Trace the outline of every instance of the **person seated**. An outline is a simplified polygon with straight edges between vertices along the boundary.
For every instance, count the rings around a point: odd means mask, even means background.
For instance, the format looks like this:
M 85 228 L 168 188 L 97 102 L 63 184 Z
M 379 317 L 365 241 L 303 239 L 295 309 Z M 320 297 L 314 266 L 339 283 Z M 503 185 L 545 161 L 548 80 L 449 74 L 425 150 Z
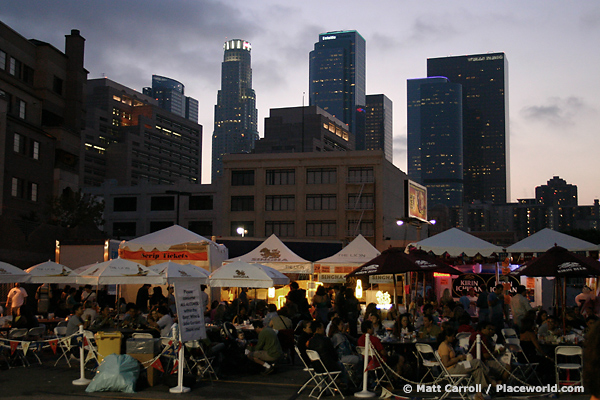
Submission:
M 233 324 L 239 324 L 239 325 L 243 324 L 250 319 L 249 315 L 248 314 L 246 306 L 244 304 L 240 304 L 239 307 L 239 311 L 237 315 L 233 318 Z
M 436 339 L 441 331 L 440 327 L 434 323 L 433 318 L 430 314 L 424 314 L 423 317 L 423 324 L 417 336 L 421 339 Z
M 345 364 L 352 364 L 358 373 L 358 366 L 361 365 L 361 358 L 353 352 L 351 343 L 346 335 L 348 328 L 347 323 L 346 325 L 341 318 L 337 317 L 332 320 L 330 331 L 328 335 L 338 356 L 339 361 Z
M 379 312 L 372 312 L 369 317 L 369 320 L 372 322 L 373 326 L 374 333 L 376 336 L 383 337 L 385 336 L 386 330 L 382 323 L 381 318 L 381 316 Z
M 293 325 L 291 319 L 287 315 L 288 309 L 284 306 L 277 312 L 277 316 L 272 319 L 268 325 L 277 331 L 289 329 L 289 330 L 293 330 Z
M 366 319 L 361 325 L 361 330 L 363 334 L 359 337 L 358 342 L 358 347 L 364 347 L 366 342 L 366 334 L 370 335 L 369 339 L 371 344 L 375 350 L 388 365 L 392 368 L 397 371 L 398 369 L 398 364 L 399 360 L 397 355 L 392 355 L 388 357 L 387 351 L 386 351 L 379 338 L 374 335 L 374 331 L 372 321 Z M 376 360 L 374 362 L 376 368 L 381 364 Z M 369 360 L 370 363 L 373 360 Z
M 540 309 L 537 313 L 536 319 L 535 321 L 538 328 L 539 329 L 546 321 L 548 316 L 548 312 L 546 310 Z
M 415 332 L 415 328 L 413 326 L 410 321 L 410 314 L 406 313 L 401 315 L 396 321 L 393 327 L 393 334 L 399 338 L 412 336 Z
M 277 306 L 274 304 L 268 304 L 268 312 L 264 318 L 262 323 L 266 326 L 270 326 L 270 321 L 274 318 L 278 316 L 277 310 Z
M 586 327 L 584 331 L 584 334 L 588 334 L 592 327 L 599 319 L 596 315 L 592 315 L 586 318 Z
M 340 377 L 343 385 L 348 385 L 348 375 L 344 366 L 338 358 L 338 355 L 331 340 L 325 334 L 325 326 L 321 320 L 315 320 L 311 325 L 313 329 L 314 333 L 308 344 L 307 349 L 316 351 L 325 367 L 329 371 L 341 371 L 341 375 Z M 317 372 L 324 372 L 321 364 L 315 361 L 312 365 Z
M 283 356 L 283 352 L 276 333 L 271 327 L 264 327 L 263 322 L 259 320 L 252 323 L 252 324 L 258 336 L 258 342 L 252 351 L 248 351 L 247 356 L 250 360 L 264 367 L 263 375 L 269 375 L 275 371 L 273 364 Z
M 453 344 L 456 338 L 456 330 L 452 327 L 447 327 L 444 331 L 440 333 L 438 340 L 440 344 L 437 350 L 442 363 L 449 373 L 454 374 L 467 374 L 471 375 L 473 384 L 479 384 L 482 389 L 486 389 L 492 381 L 487 374 L 485 366 L 481 360 L 475 359 L 464 354 L 460 355 L 456 354 L 453 348 Z M 475 399 L 483 400 L 483 396 L 480 391 L 475 395 Z
M 549 315 L 546 320 L 538 329 L 538 335 L 546 340 L 550 340 L 554 337 L 558 337 L 562 335 L 562 331 L 559 326 L 556 317 Z
M 466 333 L 471 333 L 475 332 L 475 328 L 472 325 L 472 320 L 471 316 L 468 313 L 462 314 L 458 320 L 459 326 L 457 330 L 457 333 L 468 332 Z
M 577 307 L 574 309 L 567 311 L 566 316 L 566 327 L 568 332 L 575 330 L 581 331 L 585 328 L 586 324 L 585 317 L 584 319 Z
M 423 320 L 425 315 L 429 315 L 431 317 L 430 320 L 432 320 L 436 325 L 439 324 L 439 321 L 436 315 L 435 316 L 435 311 L 433 305 L 429 303 L 428 303 L 423 306 L 422 313 L 417 319 L 415 323 L 415 327 L 418 329 L 423 326 Z
M 165 305 L 157 307 L 155 312 L 156 316 L 156 320 L 148 321 L 148 325 L 152 328 L 157 329 L 160 333 L 160 337 L 169 337 L 171 334 L 171 329 L 174 323 L 173 319 L 169 313 L 169 310 Z
M 138 307 L 135 303 L 128 303 L 126 309 L 125 316 L 123 320 L 120 324 L 122 328 L 126 328 L 135 329 L 142 328 L 147 326 L 147 321 L 142 315 Z
M 27 329 L 28 323 L 29 325 L 27 317 L 23 315 L 23 313 L 24 307 L 17 307 L 16 310 L 10 325 L 12 329 Z
M 490 370 L 490 376 L 506 381 L 509 375 L 510 366 L 497 361 L 505 351 L 504 347 L 500 346 L 497 350 L 493 337 L 495 333 L 495 325 L 490 321 L 483 321 L 478 324 L 477 331 L 472 333 L 469 339 L 469 347 L 471 350 L 471 355 L 476 358 L 477 354 L 477 346 L 473 344 L 476 342 L 477 335 L 480 335 L 481 341 L 481 358 Z
M 93 330 L 98 330 L 110 328 L 114 328 L 116 325 L 114 320 L 111 315 L 109 306 L 106 305 L 102 307 L 100 312 L 93 321 L 91 326 Z
M 87 329 L 91 321 L 84 321 L 82 318 L 84 309 L 82 303 L 76 303 L 73 307 L 73 314 L 68 317 L 67 322 L 66 335 L 69 336 L 74 334 L 78 332 L 81 325 L 85 329 Z
M 88 300 L 83 303 L 84 305 L 84 311 L 82 316 L 83 320 L 88 320 L 93 321 L 95 320 L 98 313 L 97 312 L 95 308 L 95 304 L 92 301 Z

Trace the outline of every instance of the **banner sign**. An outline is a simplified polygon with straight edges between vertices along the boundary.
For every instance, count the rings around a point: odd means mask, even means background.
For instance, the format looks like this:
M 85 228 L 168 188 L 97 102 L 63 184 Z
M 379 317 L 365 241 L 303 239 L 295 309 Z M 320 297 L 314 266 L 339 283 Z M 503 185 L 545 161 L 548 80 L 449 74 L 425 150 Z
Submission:
M 320 273 L 319 276 L 319 281 L 325 283 L 345 283 L 346 281 L 345 274 L 327 273 Z
M 175 294 L 177 311 L 181 341 L 185 342 L 207 338 L 203 311 L 206 306 L 202 301 L 200 294 L 200 284 L 191 282 L 175 282 Z
M 372 284 L 386 284 L 393 283 L 393 275 L 391 274 L 384 274 L 382 275 L 370 275 L 369 278 L 369 283 Z
M 178 252 L 170 251 L 151 251 L 147 252 L 142 250 L 138 251 L 121 250 L 119 249 L 120 257 L 129 260 L 183 260 L 206 261 L 208 260 L 208 252 L 202 252 L 176 251 Z

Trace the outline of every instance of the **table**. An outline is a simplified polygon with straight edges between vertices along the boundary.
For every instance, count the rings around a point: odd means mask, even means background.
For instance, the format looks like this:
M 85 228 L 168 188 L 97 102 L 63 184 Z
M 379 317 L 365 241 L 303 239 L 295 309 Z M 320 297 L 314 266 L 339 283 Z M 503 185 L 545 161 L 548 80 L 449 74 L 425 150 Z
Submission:
M 49 333 L 54 334 L 54 329 L 58 324 L 58 323 L 66 321 L 65 320 L 65 318 L 54 318 L 50 319 L 46 318 L 47 319 L 41 318 L 43 319 L 38 319 L 38 324 L 43 324 L 47 327 L 46 328 Z

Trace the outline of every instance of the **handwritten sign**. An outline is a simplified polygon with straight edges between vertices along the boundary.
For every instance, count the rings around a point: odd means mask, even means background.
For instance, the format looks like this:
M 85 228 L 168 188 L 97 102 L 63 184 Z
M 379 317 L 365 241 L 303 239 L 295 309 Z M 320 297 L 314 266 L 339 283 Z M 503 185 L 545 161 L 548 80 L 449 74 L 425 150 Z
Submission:
M 175 285 L 175 292 L 177 312 L 181 339 L 184 342 L 203 339 L 207 338 L 203 311 L 206 306 L 203 302 L 200 296 L 200 285 L 196 283 L 186 282 L 177 282 Z

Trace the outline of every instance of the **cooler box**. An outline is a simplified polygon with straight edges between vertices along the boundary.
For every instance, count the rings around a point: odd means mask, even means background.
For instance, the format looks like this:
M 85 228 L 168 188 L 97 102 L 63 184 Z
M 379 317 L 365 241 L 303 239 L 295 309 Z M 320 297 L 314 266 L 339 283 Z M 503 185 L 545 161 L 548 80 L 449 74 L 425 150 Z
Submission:
M 94 335 L 98 351 L 98 358 L 100 363 L 107 356 L 111 354 L 121 354 L 121 350 L 122 334 L 119 332 L 98 332 Z
M 132 338 L 126 340 L 126 353 L 135 359 L 142 363 L 142 368 L 145 368 L 147 378 L 149 386 L 155 386 L 158 382 L 158 373 L 155 374 L 155 368 L 149 365 L 148 362 L 155 358 L 160 352 L 161 343 L 159 338 L 149 339 L 151 338 Z

